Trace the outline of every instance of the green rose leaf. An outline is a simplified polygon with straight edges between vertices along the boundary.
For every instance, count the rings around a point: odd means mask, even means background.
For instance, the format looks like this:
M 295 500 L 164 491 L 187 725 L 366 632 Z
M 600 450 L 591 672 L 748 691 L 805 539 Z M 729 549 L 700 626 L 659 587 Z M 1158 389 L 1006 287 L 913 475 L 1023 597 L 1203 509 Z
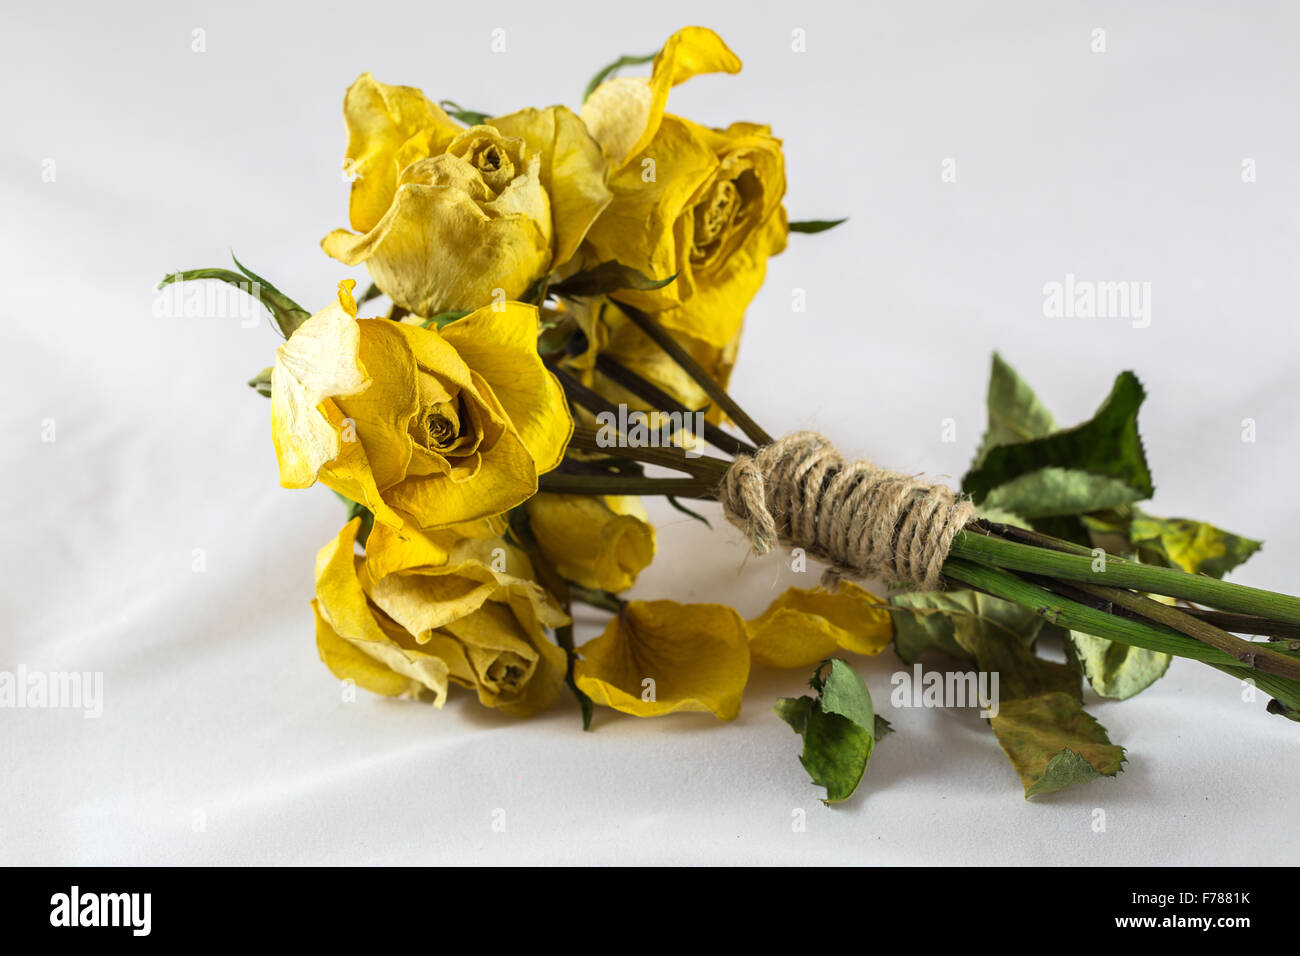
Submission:
M 971 621 L 987 631 L 992 638 L 1029 646 L 1038 634 L 1044 620 L 1032 610 L 979 592 L 957 589 L 948 591 L 910 592 L 895 595 L 889 599 L 894 608 L 895 650 L 905 663 L 914 664 L 926 651 L 934 650 L 959 660 L 974 661 L 974 653 L 957 640 L 955 631 L 960 622 Z
M 1033 390 L 996 351 L 993 356 L 987 398 L 989 423 L 973 466 L 977 468 L 985 459 L 989 451 L 998 446 L 1028 441 L 1047 436 L 1055 430 L 1055 423 L 1052 415 L 1041 402 Z
M 815 234 L 827 231 L 847 221 L 847 217 L 833 220 L 811 220 L 793 221 L 788 223 L 788 229 L 790 233 Z
M 866 685 L 848 664 L 838 659 L 829 659 L 819 665 L 810 682 L 819 697 L 781 698 L 776 703 L 773 710 L 803 738 L 803 751 L 799 759 L 815 785 L 826 788 L 826 804 L 842 802 L 855 792 L 865 772 L 876 740 L 892 730 L 887 722 L 876 716 Z
M 303 309 L 269 282 L 246 268 L 232 255 L 239 272 L 218 268 L 188 270 L 166 275 L 158 285 L 160 289 L 175 282 L 211 279 L 224 282 L 243 291 L 256 299 L 268 310 L 282 336 L 287 339 L 304 322 L 310 317 L 310 313 Z
M 896 649 L 908 663 L 927 650 L 939 650 L 954 658 L 971 662 L 987 677 L 980 683 L 980 694 L 987 692 L 991 700 L 981 700 L 997 738 L 1021 778 L 1027 796 L 1050 792 L 1075 783 L 1118 772 L 1123 750 L 1110 744 L 1102 727 L 1082 710 L 1082 687 L 1078 669 L 1035 655 L 1034 642 L 1044 632 L 1068 633 L 1028 609 L 972 591 L 905 593 L 894 597 Z
M 968 617 L 955 620 L 954 639 L 975 661 L 980 671 L 990 675 L 990 693 L 999 700 L 1022 699 L 1046 693 L 1062 693 L 1081 699 L 1081 683 L 1078 675 L 1069 665 L 1038 657 L 1026 642 L 1010 639 L 987 620 Z
M 675 280 L 676 274 L 663 279 L 650 278 L 637 270 L 610 259 L 587 270 L 578 272 L 550 286 L 549 292 L 560 297 L 588 297 L 609 294 L 628 289 L 649 291 L 662 288 Z
M 268 399 L 271 395 L 271 378 L 273 367 L 266 367 L 260 372 L 248 381 L 249 386 Z
M 1120 643 L 1078 631 L 1069 631 L 1070 647 L 1085 677 L 1096 692 L 1102 697 L 1120 700 L 1129 698 L 1144 690 L 1165 674 L 1172 659 L 1171 655 Z
M 1262 542 L 1229 533 L 1208 523 L 1179 518 L 1165 519 L 1135 511 L 1129 530 L 1129 540 L 1149 562 L 1154 558 L 1163 563 L 1193 573 L 1207 574 L 1219 578 L 1248 559 L 1262 547 Z
M 984 499 L 984 506 L 991 509 L 1009 511 L 1029 519 L 1082 514 L 1091 511 L 1119 507 L 1139 500 L 1141 494 L 1122 479 L 1059 467 L 1048 467 L 1021 475 L 992 489 Z
M 617 71 L 626 67 L 640 65 L 653 61 L 660 51 L 656 50 L 652 53 L 641 55 L 624 55 L 600 70 L 589 82 L 584 90 L 582 101 L 585 102 L 600 85 Z
M 488 122 L 489 114 L 464 108 L 450 100 L 441 100 L 439 105 L 447 114 L 458 121 L 470 126 L 482 125 Z
M 1206 522 L 1180 518 L 1160 518 L 1133 508 L 1119 508 L 1109 512 L 1084 516 L 1082 520 L 1097 545 L 1135 554 L 1137 558 L 1148 563 L 1179 568 L 1190 573 L 1205 574 L 1219 578 L 1246 561 L 1262 547 L 1262 542 L 1231 533 Z
M 1123 748 L 1110 743 L 1104 728 L 1083 710 L 1080 700 L 1069 693 L 1045 693 L 1022 699 L 1003 700 L 990 720 L 998 741 L 1022 781 L 1026 798 L 1057 791 L 1071 785 L 1118 774 L 1125 759 Z
M 1138 499 L 1150 497 L 1154 487 L 1137 427 L 1137 414 L 1146 393 L 1138 380 L 1131 372 L 1123 372 L 1117 378 L 1111 392 L 1092 419 L 1078 426 L 1028 440 L 991 447 L 963 481 L 963 488 L 980 504 L 997 488 L 1019 477 L 1047 468 L 1057 468 L 1108 477 L 1124 483 Z M 1097 506 L 1084 506 L 1085 511 L 1097 510 Z

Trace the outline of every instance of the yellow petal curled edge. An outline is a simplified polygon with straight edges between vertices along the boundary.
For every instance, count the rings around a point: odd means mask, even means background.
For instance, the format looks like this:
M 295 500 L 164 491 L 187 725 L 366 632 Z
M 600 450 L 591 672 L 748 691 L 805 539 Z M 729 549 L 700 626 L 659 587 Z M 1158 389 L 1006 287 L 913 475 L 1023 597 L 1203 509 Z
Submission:
M 345 280 L 339 284 L 339 300 L 307 319 L 277 351 L 272 373 L 271 394 L 272 436 L 279 466 L 281 485 L 287 488 L 306 488 L 315 482 L 322 467 L 339 455 L 341 434 L 320 406 L 329 399 L 358 394 L 371 384 L 360 358 L 360 332 L 355 318 L 356 308 L 351 292 L 355 280 Z
M 365 689 L 391 696 L 424 688 L 433 693 L 435 706 L 442 707 L 447 694 L 448 668 L 444 660 L 420 649 L 411 636 L 381 627 L 369 606 L 357 572 L 358 557 L 353 552 L 360 521 L 358 517 L 345 525 L 335 540 L 321 549 L 316 561 L 317 597 L 313 604 L 317 614 L 317 642 L 322 661 L 339 678 L 353 680 Z
M 401 171 L 411 163 L 441 152 L 463 130 L 441 108 L 427 98 L 418 88 L 381 84 L 369 73 L 363 73 L 348 90 L 344 99 L 344 116 L 348 131 L 347 168 L 352 177 L 349 217 L 353 229 L 364 234 L 374 228 L 391 205 Z
M 737 73 L 743 64 L 714 31 L 693 25 L 676 32 L 669 38 L 655 58 L 650 78 L 618 78 L 604 83 L 594 91 L 581 108 L 582 119 L 616 169 L 646 148 L 657 133 L 671 88 L 697 75 L 716 72 Z

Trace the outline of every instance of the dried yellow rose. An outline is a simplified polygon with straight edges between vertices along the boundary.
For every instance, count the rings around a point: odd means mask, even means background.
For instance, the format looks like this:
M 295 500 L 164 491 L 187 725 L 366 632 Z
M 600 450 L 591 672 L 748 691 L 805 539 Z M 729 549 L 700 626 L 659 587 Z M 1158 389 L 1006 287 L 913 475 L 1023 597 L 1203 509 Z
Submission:
M 272 430 L 283 487 L 306 487 L 319 480 L 343 495 L 372 509 L 378 522 L 398 527 L 406 520 L 423 529 L 443 528 L 499 514 L 529 498 L 537 489 L 537 476 L 559 465 L 573 426 L 561 388 L 536 352 L 536 308 L 516 303 L 481 309 L 438 331 L 383 319 L 357 319 L 351 279 L 340 284 L 338 302 L 310 317 L 277 351 L 271 378 Z
M 348 89 L 343 108 L 348 129 L 347 168 L 353 177 L 349 220 L 354 231 L 334 230 L 321 243 L 327 254 L 350 265 L 365 263 L 377 286 L 399 305 L 425 318 L 450 310 L 471 310 L 494 302 L 519 298 L 536 280 L 569 261 L 609 198 L 607 161 L 579 118 L 566 108 L 528 109 L 465 129 L 415 88 L 380 84 L 367 72 Z
M 566 579 L 586 587 L 613 592 L 624 591 L 633 585 L 639 572 L 649 565 L 655 553 L 655 531 L 639 498 L 625 496 L 597 496 L 539 493 L 525 504 L 531 527 L 542 553 Z
M 768 257 L 784 250 L 789 225 L 781 203 L 785 190 L 784 160 L 780 143 L 766 126 L 739 122 L 723 130 L 711 129 L 665 112 L 669 89 L 699 74 L 740 71 L 741 63 L 713 31 L 691 26 L 672 35 L 655 58 L 650 78 L 619 77 L 599 85 L 583 106 L 582 117 L 612 163 L 610 187 L 615 197 L 588 233 L 589 256 L 598 262 L 612 259 L 656 277 L 677 276 L 675 281 L 658 290 L 620 292 L 629 304 L 658 314 L 663 325 L 720 349 L 732 348 L 746 309 L 762 282 Z
M 709 711 L 725 721 L 737 717 L 749 671 L 750 656 L 744 621 L 732 608 L 714 604 L 682 604 L 666 600 L 649 602 L 631 601 L 610 622 L 603 634 L 580 647 L 574 674 L 577 686 L 596 703 L 638 716 L 658 716 L 678 711 Z
M 548 638 L 544 630 L 568 623 L 568 618 L 534 580 L 527 558 L 502 540 L 462 537 L 450 532 L 426 534 L 376 525 L 363 556 L 353 552 L 360 519 L 354 519 L 318 554 L 316 572 L 317 644 L 323 662 L 338 677 L 379 694 L 429 696 L 441 708 L 451 683 L 476 690 L 480 703 L 523 717 L 549 706 L 559 694 L 566 669 L 566 653 Z

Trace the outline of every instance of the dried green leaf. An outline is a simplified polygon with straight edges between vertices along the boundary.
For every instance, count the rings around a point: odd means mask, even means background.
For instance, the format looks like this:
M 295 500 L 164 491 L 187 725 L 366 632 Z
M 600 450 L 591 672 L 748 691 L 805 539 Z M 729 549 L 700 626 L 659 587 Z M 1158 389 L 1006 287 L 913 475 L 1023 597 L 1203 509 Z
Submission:
M 676 510 L 703 524 L 708 528 L 712 528 L 711 524 L 708 519 L 693 510 L 685 505 L 673 496 L 666 496 L 667 503 Z
M 656 50 L 652 53 L 641 55 L 624 55 L 600 70 L 589 82 L 584 90 L 582 102 L 586 102 L 596 88 L 617 71 L 625 67 L 639 65 L 653 61 L 660 51 Z
M 1177 518 L 1160 518 L 1135 510 L 1129 529 L 1129 540 L 1146 560 L 1180 568 L 1191 573 L 1207 574 L 1219 578 L 1247 560 L 1262 547 L 1262 542 L 1229 533 L 1206 522 Z
M 859 676 L 843 660 L 831 659 L 819 665 L 809 684 L 820 693 L 818 697 L 782 698 L 775 703 L 774 711 L 802 736 L 804 745 L 800 759 L 815 785 L 826 788 L 826 803 L 842 802 L 854 793 L 865 772 L 876 740 L 892 730 L 887 722 L 875 716 L 869 692 Z
M 984 506 L 1013 512 L 1029 519 L 1082 514 L 1092 511 L 1117 507 L 1132 503 L 1142 496 L 1122 479 L 1057 467 L 1047 467 L 1018 476 L 992 489 L 984 499 Z
M 159 289 L 178 281 L 184 282 L 210 279 L 226 283 L 253 297 L 268 310 L 282 336 L 287 339 L 298 327 L 310 317 L 310 313 L 303 309 L 268 282 L 245 268 L 235 259 L 240 272 L 219 268 L 187 270 L 167 275 L 159 282 Z
M 483 125 L 488 121 L 490 114 L 478 111 L 469 110 L 450 100 L 443 99 L 439 102 L 439 106 L 451 117 L 469 126 Z
M 847 217 L 833 220 L 812 220 L 792 221 L 788 223 L 788 229 L 790 233 L 815 234 L 827 231 L 847 221 Z
M 1055 430 L 1054 418 L 1032 389 L 996 351 L 993 356 L 987 398 L 989 422 L 973 467 L 978 467 L 992 448 L 1003 445 L 1023 442 L 1047 436 Z
M 1081 698 L 1081 682 L 1078 674 L 1068 665 L 1038 657 L 1026 642 L 1010 639 L 1001 631 L 989 625 L 988 620 L 965 616 L 954 621 L 954 639 L 975 661 L 980 671 L 996 677 L 996 685 L 989 681 L 997 700 L 1022 699 L 1048 693 L 1062 693 Z
M 894 595 L 889 599 L 894 608 L 895 650 L 906 664 L 915 663 L 926 651 L 934 650 L 959 660 L 974 660 L 973 653 L 957 642 L 954 631 L 958 622 L 970 619 L 997 637 L 1029 646 L 1037 635 L 1043 620 L 1033 610 L 978 592 L 961 589 L 943 591 L 911 592 Z
M 676 274 L 660 279 L 650 277 L 633 268 L 610 259 L 587 270 L 578 272 L 549 286 L 550 293 L 559 297 L 590 297 L 610 294 L 629 289 L 647 291 L 662 288 L 675 280 Z
M 1053 467 L 1110 477 L 1123 482 L 1140 498 L 1150 497 L 1154 488 L 1137 427 L 1137 414 L 1146 393 L 1138 380 L 1130 371 L 1118 376 L 1110 393 L 1091 420 L 1078 426 L 1026 441 L 990 448 L 982 461 L 965 476 L 962 488 L 982 504 L 992 491 L 1020 476 L 1046 468 Z
M 1172 659 L 1171 655 L 1113 641 L 1078 631 L 1069 631 L 1070 647 L 1085 677 L 1096 692 L 1102 697 L 1120 700 L 1129 698 L 1144 690 L 1165 674 Z
M 1111 744 L 1103 727 L 1083 709 L 1079 698 L 1067 693 L 1045 693 L 1022 699 L 1003 700 L 990 720 L 1000 745 L 1007 755 L 1023 784 L 1026 797 L 1049 793 L 1102 776 L 1114 776 L 1123 768 L 1124 748 Z
M 248 381 L 249 386 L 268 399 L 271 395 L 271 378 L 273 367 L 266 367 L 260 372 Z

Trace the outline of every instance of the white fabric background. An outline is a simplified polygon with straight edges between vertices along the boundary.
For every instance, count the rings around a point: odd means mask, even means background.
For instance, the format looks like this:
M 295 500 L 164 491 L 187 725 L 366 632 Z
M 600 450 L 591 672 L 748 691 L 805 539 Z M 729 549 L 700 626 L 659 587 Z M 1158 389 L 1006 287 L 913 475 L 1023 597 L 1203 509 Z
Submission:
M 801 693 L 804 673 L 757 672 L 736 723 L 693 714 L 646 722 L 604 711 L 585 735 L 570 701 L 527 723 L 484 710 L 462 692 L 444 710 L 364 696 L 348 705 L 315 654 L 310 609 L 313 552 L 337 531 L 342 510 L 330 492 L 279 490 L 265 402 L 243 384 L 271 359 L 277 336 L 228 318 L 155 319 L 152 285 L 167 270 L 226 264 L 229 248 L 311 308 L 327 304 L 345 270 L 317 250 L 319 237 L 345 222 L 341 94 L 361 70 L 487 111 L 576 101 L 589 75 L 619 54 L 651 51 L 679 25 L 714 26 L 747 63 L 742 76 L 699 78 L 674 92 L 670 109 L 715 126 L 741 119 L 769 122 L 786 143 L 791 218 L 852 217 L 832 234 L 793 238 L 752 307 L 733 392 L 774 432 L 813 426 L 887 466 L 961 478 L 981 433 L 989 351 L 1001 348 L 1066 424 L 1087 418 L 1121 368 L 1134 368 L 1151 392 L 1141 422 L 1158 487 L 1154 512 L 1203 518 L 1268 542 L 1237 580 L 1283 590 L 1300 590 L 1300 510 L 1291 491 L 1300 449 L 1296 394 L 1298 10 L 1293 4 L 965 4 L 778 2 L 512 3 L 8 4 L 1 15 L 5 135 L 0 149 L 4 522 L 1 668 L 103 671 L 106 701 L 99 721 L 64 711 L 0 710 L 0 863 L 1232 863 L 1293 861 L 1300 837 L 1280 816 L 1299 782 L 1296 726 L 1242 701 L 1234 680 L 1184 662 L 1138 699 L 1092 708 L 1131 758 L 1121 777 L 1029 803 L 990 732 L 971 715 L 888 707 L 892 653 L 859 664 L 896 734 L 880 745 L 861 794 L 833 811 L 822 806 L 797 761 L 798 739 L 768 710 L 774 696 Z M 753 616 L 788 584 L 814 580 L 746 556 L 738 533 L 659 509 L 660 556 L 634 594 L 730 603 Z M 1042 317 L 1042 285 L 1065 277 L 1152 282 L 1152 324 Z M 807 30 L 807 53 L 790 51 L 792 29 Z M 940 182 L 940 162 L 956 160 L 958 182 Z M 1090 52 L 1093 28 L 1106 29 L 1107 52 Z M 496 27 L 506 30 L 507 53 L 488 51 Z M 807 290 L 807 313 L 791 313 L 794 288 Z M 1240 180 L 1245 157 L 1257 161 L 1258 182 Z M 1257 421 L 1258 441 L 1241 441 L 1242 419 Z M 957 442 L 940 441 L 943 419 L 956 420 Z M 794 809 L 807 809 L 807 832 L 792 832 Z M 190 51 L 196 28 L 206 30 L 206 53 Z

